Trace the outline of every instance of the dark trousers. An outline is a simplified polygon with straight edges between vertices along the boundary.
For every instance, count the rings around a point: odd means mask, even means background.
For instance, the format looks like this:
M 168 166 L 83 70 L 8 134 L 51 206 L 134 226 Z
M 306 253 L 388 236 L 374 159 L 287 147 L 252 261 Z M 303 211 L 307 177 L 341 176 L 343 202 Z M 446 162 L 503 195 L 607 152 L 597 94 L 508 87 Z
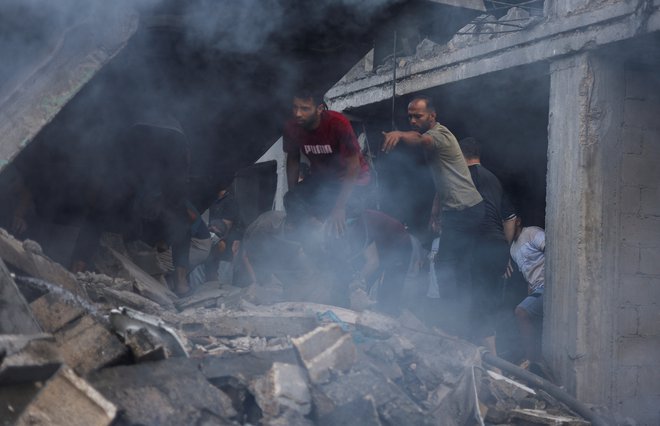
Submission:
M 400 247 L 394 252 L 387 255 L 380 259 L 384 273 L 382 282 L 378 292 L 379 304 L 379 308 L 388 313 L 393 314 L 397 314 L 401 308 L 402 300 L 402 292 L 405 284 L 405 280 L 409 269 L 412 252 L 412 244 L 409 240 L 405 246 Z
M 466 337 L 469 327 L 469 299 L 471 283 L 471 278 L 472 255 L 479 228 L 484 216 L 484 205 L 483 201 L 472 207 L 458 211 L 442 211 L 441 224 L 442 229 L 436 261 L 436 272 L 440 293 L 437 322 L 449 332 Z
M 497 311 L 501 301 L 501 292 L 503 277 L 509 258 L 509 247 L 505 239 L 487 238 L 478 238 L 473 253 L 473 261 L 472 274 L 473 272 L 471 307 L 471 327 L 472 335 L 476 340 L 495 335 Z

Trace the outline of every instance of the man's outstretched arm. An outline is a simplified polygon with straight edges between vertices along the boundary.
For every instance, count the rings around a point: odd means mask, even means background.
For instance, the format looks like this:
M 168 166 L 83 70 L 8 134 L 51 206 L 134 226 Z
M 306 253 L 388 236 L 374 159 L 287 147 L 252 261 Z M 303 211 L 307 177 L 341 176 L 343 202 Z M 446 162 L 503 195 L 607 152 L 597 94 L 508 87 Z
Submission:
M 426 148 L 433 146 L 433 139 L 431 136 L 414 131 L 392 131 L 390 132 L 383 132 L 384 138 L 384 142 L 382 147 L 382 151 L 389 153 L 401 142 L 411 146 L 420 146 Z

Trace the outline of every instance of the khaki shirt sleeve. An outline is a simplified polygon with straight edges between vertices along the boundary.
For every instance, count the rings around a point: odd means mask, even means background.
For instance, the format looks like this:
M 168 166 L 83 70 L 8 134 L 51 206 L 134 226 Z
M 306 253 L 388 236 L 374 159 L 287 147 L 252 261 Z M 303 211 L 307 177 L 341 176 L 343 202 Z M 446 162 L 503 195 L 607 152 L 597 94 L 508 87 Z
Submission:
M 426 132 L 425 134 L 431 137 L 433 141 L 433 149 L 444 149 L 450 147 L 451 143 L 449 138 L 440 128 L 434 127 Z

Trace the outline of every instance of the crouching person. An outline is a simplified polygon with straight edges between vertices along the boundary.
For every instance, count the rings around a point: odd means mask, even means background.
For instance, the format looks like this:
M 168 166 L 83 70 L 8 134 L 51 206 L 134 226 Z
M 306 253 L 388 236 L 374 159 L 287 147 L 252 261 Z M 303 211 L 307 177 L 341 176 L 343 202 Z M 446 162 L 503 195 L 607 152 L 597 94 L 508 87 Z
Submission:
M 545 233 L 543 229 L 534 226 L 522 228 L 520 218 L 516 218 L 516 223 L 514 239 L 510 249 L 511 256 L 517 265 L 528 284 L 528 295 L 515 309 L 515 314 L 518 324 L 525 353 L 526 359 L 523 363 L 525 367 L 540 363 L 542 359 L 541 352 L 541 329 L 543 313 Z

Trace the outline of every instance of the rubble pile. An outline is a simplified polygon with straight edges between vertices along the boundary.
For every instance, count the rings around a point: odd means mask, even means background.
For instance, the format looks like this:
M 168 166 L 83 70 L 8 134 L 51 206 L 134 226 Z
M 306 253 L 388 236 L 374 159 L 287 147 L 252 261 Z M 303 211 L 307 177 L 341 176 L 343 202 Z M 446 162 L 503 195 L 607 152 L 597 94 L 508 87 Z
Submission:
M 5 233 L 0 236 L 0 303 L 0 424 L 28 425 L 151 425 L 219 425 L 258 424 L 268 425 L 355 424 L 366 425 L 589 424 L 546 393 L 489 370 L 478 347 L 425 326 L 407 311 L 395 318 L 369 311 L 357 312 L 337 307 L 303 302 L 254 303 L 253 289 L 231 288 L 212 281 L 186 299 L 176 299 L 166 287 L 119 253 L 112 254 L 123 263 L 121 278 L 89 273 L 74 276 L 36 250 L 31 250 Z

